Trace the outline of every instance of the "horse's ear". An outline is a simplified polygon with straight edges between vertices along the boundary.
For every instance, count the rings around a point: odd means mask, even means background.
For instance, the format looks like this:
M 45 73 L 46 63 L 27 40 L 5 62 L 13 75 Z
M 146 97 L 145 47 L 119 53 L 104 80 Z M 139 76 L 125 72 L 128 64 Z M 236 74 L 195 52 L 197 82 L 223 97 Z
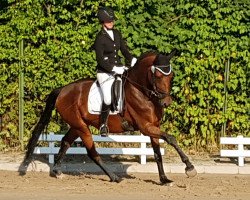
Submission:
M 175 56 L 179 56 L 181 52 L 177 49 L 175 47 L 167 56 L 169 60 L 173 57 Z

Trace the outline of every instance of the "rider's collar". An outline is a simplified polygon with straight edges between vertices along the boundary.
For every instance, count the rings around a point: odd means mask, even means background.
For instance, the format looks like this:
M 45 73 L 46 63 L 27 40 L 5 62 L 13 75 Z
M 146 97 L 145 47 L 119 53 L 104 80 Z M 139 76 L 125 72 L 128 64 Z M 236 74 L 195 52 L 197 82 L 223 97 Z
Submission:
M 107 34 L 108 32 L 108 34 L 112 40 L 114 40 L 114 36 L 113 29 L 107 29 L 105 26 L 104 29 L 106 32 Z

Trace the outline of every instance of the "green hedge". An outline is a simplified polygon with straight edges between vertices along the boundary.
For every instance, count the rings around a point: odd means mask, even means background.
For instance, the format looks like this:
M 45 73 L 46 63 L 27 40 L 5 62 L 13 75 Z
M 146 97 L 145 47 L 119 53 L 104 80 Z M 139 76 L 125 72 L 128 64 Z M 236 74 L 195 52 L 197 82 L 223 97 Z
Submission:
M 24 39 L 24 67 L 25 95 L 24 93 L 25 131 L 24 140 L 27 141 L 44 105 L 44 99 L 51 90 L 83 77 L 95 77 L 95 68 L 96 64 L 94 52 L 91 48 L 96 34 L 100 28 L 96 15 L 99 5 L 112 6 L 117 15 L 116 27 L 123 33 L 133 54 L 137 56 L 148 50 L 157 50 L 163 53 L 167 53 L 173 48 L 181 49 L 182 55 L 175 59 L 172 64 L 174 69 L 173 94 L 175 101 L 165 112 L 162 129 L 174 134 L 183 146 L 209 149 L 216 144 L 221 133 L 222 125 L 225 124 L 227 136 L 241 134 L 249 136 L 250 124 L 250 86 L 249 82 L 250 78 L 250 9 L 248 1 L 220 0 L 200 0 L 194 1 L 182 0 L 178 1 L 168 0 L 109 0 L 105 1 L 81 0 L 56 0 L 23 0 L 17 2 L 13 0 L 0 0 L 0 113 L 3 122 L 0 134 L 0 150 L 9 147 L 18 147 L 18 81 L 19 67 L 18 44 L 20 40 Z M 62 131 L 61 121 L 56 119 L 56 112 L 53 112 L 54 118 L 48 127 L 49 131 Z M 229 79 L 225 88 L 225 70 L 229 66 Z M 225 105 L 225 97 L 227 93 L 227 102 Z

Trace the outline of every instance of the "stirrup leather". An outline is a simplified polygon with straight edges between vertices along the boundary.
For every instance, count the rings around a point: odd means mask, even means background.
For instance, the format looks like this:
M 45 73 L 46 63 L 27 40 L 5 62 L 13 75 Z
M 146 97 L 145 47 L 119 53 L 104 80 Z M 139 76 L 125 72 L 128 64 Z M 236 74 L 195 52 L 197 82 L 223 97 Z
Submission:
M 107 137 L 109 132 L 108 126 L 106 124 L 103 124 L 100 126 L 99 133 L 102 137 Z

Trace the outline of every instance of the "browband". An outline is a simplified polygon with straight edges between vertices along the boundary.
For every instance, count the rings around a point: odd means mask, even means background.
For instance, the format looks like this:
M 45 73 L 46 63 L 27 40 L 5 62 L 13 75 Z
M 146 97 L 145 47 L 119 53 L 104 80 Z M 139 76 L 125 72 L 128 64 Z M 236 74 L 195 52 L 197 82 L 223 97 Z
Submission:
M 167 76 L 168 75 L 172 72 L 172 70 L 171 65 L 167 66 L 156 66 L 152 65 L 151 68 L 151 70 L 154 74 L 156 69 L 157 70 L 161 72 L 162 73 Z M 160 68 L 167 68 L 165 67 L 169 67 L 169 72 L 165 72 Z

